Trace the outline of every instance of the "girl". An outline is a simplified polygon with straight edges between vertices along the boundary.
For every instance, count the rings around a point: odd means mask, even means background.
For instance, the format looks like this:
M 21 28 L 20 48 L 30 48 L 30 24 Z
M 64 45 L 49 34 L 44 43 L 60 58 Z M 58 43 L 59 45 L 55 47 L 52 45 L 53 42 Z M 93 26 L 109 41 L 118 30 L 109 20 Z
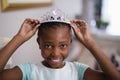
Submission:
M 93 39 L 90 34 L 88 30 L 88 27 L 85 21 L 81 20 L 71 20 L 71 22 L 69 23 L 60 19 L 60 21 L 55 21 L 53 20 L 52 23 L 49 19 L 47 22 L 42 23 L 37 20 L 31 19 L 26 19 L 23 23 L 19 31 L 13 38 L 4 48 L 0 50 L 0 80 L 120 80 L 120 74 L 112 63 L 108 58 L 98 46 Z M 36 33 L 36 32 L 38 28 L 38 36 L 37 41 L 41 50 L 42 57 L 45 59 L 40 63 L 40 66 L 38 66 L 34 64 L 31 63 L 21 64 L 11 69 L 8 69 L 4 70 L 4 66 L 5 66 L 8 60 L 17 48 L 22 45 L 22 44 L 28 40 Z M 87 65 L 76 62 L 66 62 L 64 61 L 65 59 L 69 54 L 70 45 L 72 41 L 71 36 L 71 28 L 73 29 L 76 36 L 80 43 L 82 43 L 91 53 L 96 59 L 100 65 L 103 72 L 99 72 L 94 70 L 87 66 Z

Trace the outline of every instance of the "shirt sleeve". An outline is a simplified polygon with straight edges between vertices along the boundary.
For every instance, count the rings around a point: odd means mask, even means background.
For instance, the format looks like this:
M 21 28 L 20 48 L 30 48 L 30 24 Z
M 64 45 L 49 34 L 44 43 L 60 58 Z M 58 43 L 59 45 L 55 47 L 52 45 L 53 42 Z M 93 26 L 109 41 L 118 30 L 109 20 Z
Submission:
M 33 64 L 28 63 L 24 64 L 21 64 L 17 66 L 21 69 L 23 75 L 22 80 L 31 80 L 32 78 L 32 76 Z
M 74 64 L 78 72 L 79 80 L 84 80 L 84 74 L 86 70 L 87 70 L 89 66 L 78 62 L 74 62 Z

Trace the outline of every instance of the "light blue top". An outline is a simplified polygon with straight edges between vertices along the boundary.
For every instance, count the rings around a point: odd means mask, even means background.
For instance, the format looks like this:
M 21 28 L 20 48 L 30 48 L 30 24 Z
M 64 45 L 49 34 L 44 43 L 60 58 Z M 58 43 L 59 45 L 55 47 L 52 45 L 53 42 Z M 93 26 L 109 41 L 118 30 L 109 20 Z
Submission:
M 85 80 L 83 79 L 84 75 L 85 72 L 88 67 L 87 65 L 76 62 L 64 62 L 66 63 L 64 67 L 59 69 L 55 69 L 49 68 L 45 66 L 41 63 L 39 66 L 34 64 L 29 63 L 25 64 L 21 64 L 17 66 L 21 69 L 21 70 L 23 74 L 23 76 L 22 80 Z

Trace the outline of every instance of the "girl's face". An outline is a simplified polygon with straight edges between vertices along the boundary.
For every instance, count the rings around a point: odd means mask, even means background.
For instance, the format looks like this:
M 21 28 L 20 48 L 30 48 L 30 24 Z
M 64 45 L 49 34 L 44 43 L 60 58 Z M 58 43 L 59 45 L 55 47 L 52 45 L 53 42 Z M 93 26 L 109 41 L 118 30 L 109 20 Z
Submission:
M 64 59 L 68 56 L 71 40 L 70 35 L 67 28 L 61 27 L 55 29 L 49 28 L 51 29 L 46 30 L 43 32 L 41 37 L 39 38 L 38 39 L 39 46 L 41 50 L 41 53 L 44 59 L 43 64 L 48 67 L 53 68 L 62 68 L 64 65 Z

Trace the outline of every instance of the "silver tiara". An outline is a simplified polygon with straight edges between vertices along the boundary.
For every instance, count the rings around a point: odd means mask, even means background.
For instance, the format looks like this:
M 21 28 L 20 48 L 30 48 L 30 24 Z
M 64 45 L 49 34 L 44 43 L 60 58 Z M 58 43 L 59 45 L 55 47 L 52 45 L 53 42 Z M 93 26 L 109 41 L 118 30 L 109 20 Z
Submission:
M 70 21 L 69 21 L 64 13 L 65 12 L 63 12 L 59 9 L 54 9 L 48 12 L 44 15 L 41 17 L 41 23 L 52 22 L 61 22 L 65 23 L 70 24 Z

